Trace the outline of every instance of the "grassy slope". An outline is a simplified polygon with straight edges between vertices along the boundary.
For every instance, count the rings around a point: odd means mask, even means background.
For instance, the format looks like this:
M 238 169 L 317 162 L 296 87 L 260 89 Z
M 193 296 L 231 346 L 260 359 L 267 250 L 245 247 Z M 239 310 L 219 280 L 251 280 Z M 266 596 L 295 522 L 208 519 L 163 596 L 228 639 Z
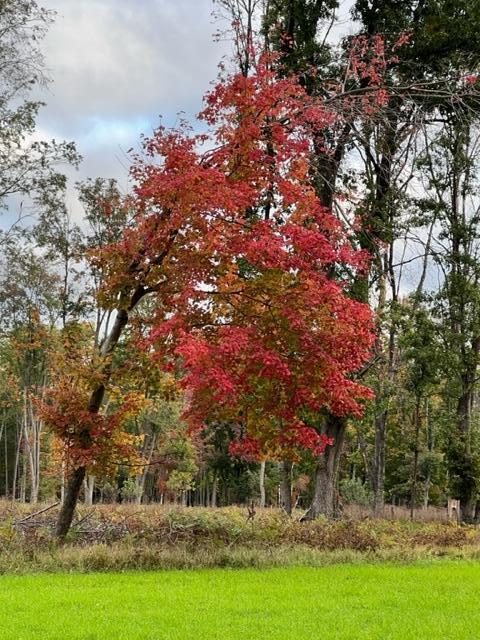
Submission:
M 194 640 L 236 639 L 317 640 L 478 639 L 480 635 L 480 563 L 446 562 L 407 566 L 335 566 L 323 568 L 296 568 L 267 570 L 206 570 L 181 572 L 35 576 L 21 577 L 9 576 L 0 578 L 0 639 L 5 640 L 111 640 Z

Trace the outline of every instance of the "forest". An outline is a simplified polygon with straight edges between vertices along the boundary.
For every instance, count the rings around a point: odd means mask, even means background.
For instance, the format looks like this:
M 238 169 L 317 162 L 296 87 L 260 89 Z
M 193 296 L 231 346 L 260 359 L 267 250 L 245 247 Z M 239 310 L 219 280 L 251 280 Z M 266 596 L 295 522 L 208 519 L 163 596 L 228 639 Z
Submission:
M 480 3 L 476 0 L 356 0 L 350 9 L 350 35 L 339 37 L 338 0 L 216 0 L 212 6 L 223 39 L 230 40 L 235 54 L 220 64 L 217 81 L 205 87 L 204 106 L 194 121 L 181 119 L 172 129 L 162 123 L 151 133 L 138 131 L 141 148 L 130 153 L 130 188 L 126 193 L 115 179 L 95 177 L 72 184 L 64 167 L 82 163 L 75 141 L 45 141 L 38 135 L 39 88 L 52 82 L 41 45 L 56 15 L 33 0 L 3 0 L 0 4 L 0 200 L 3 212 L 0 240 L 0 497 L 11 501 L 61 503 L 55 534 L 62 539 L 69 531 L 77 504 L 124 503 L 217 507 L 233 505 L 279 507 L 287 514 L 301 508 L 304 520 L 340 517 L 349 504 L 358 504 L 380 518 L 389 504 L 405 506 L 413 520 L 428 507 L 446 507 L 448 499 L 459 500 L 461 522 L 480 523 L 480 75 Z M 71 213 L 67 190 L 75 189 L 83 215 Z

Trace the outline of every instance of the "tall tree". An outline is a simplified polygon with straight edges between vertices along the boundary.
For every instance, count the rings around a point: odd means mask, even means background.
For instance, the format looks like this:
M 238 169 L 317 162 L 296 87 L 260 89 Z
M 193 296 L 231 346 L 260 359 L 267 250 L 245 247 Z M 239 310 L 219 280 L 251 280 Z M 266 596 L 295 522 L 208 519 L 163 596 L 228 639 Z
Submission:
M 479 19 L 478 3 L 466 0 L 459 3 L 416 0 L 409 2 L 386 1 L 382 2 L 357 0 L 352 14 L 360 23 L 361 31 L 368 40 L 380 36 L 386 44 L 396 49 L 396 58 L 384 77 L 390 98 L 373 123 L 368 121 L 355 131 L 354 138 L 364 160 L 364 176 L 367 196 L 363 216 L 363 229 L 359 239 L 361 246 L 375 254 L 370 279 L 358 284 L 356 293 L 362 300 L 377 295 L 379 316 L 381 323 L 376 352 L 379 362 L 374 419 L 376 438 L 373 472 L 374 505 L 377 515 L 383 512 L 387 428 L 390 397 L 394 388 L 397 365 L 397 301 L 400 284 L 402 255 L 408 250 L 406 239 L 415 223 L 409 213 L 412 209 L 411 184 L 414 179 L 417 159 L 425 128 L 429 129 L 427 138 L 434 134 L 431 125 L 439 116 L 438 110 L 466 99 L 472 108 L 474 101 L 461 80 L 467 69 L 475 69 L 480 51 L 478 33 L 472 33 L 472 23 Z M 434 220 L 423 218 L 430 226 L 429 239 L 434 228 Z M 407 39 L 406 46 L 398 48 L 395 42 Z M 471 33 L 469 38 L 464 38 L 464 33 Z
M 279 79 L 271 69 L 268 57 L 263 56 L 255 63 L 255 74 L 226 77 L 207 97 L 202 119 L 212 128 L 212 135 L 191 136 L 186 130 L 167 132 L 162 129 L 146 145 L 147 159 L 139 158 L 132 171 L 138 187 L 124 205 L 136 211 L 120 242 L 100 250 L 96 261 L 106 268 L 105 293 L 117 316 L 99 352 L 100 367 L 92 375 L 92 393 L 86 405 L 86 420 L 78 422 L 74 437 L 80 455 L 74 458 L 56 533 L 62 538 L 69 527 L 87 467 L 80 452 L 92 450 L 98 414 L 115 366 L 114 354 L 132 313 L 147 294 L 157 295 L 154 340 L 177 335 L 193 388 L 195 367 L 205 363 L 209 348 L 201 343 L 210 333 L 197 336 L 193 325 L 214 331 L 212 346 L 216 369 L 211 371 L 213 387 L 226 392 L 231 386 L 229 373 L 221 368 L 216 355 L 231 355 L 243 346 L 247 376 L 238 371 L 248 385 L 250 374 L 264 379 L 267 391 L 270 379 L 280 381 L 288 396 L 277 409 L 291 433 L 283 434 L 300 442 L 313 438 L 315 447 L 324 439 L 302 422 L 301 408 L 328 407 L 337 414 L 360 410 L 360 402 L 369 392 L 348 377 L 348 372 L 360 366 L 367 356 L 372 336 L 369 308 L 344 296 L 341 269 L 361 269 L 366 256 L 353 250 L 341 224 L 324 209 L 309 184 L 310 139 L 312 128 L 327 127 L 332 120 L 323 106 L 312 100 L 295 79 Z M 49 424 L 61 431 L 65 422 L 64 407 L 49 414 Z M 241 322 L 243 306 L 246 318 L 259 318 L 259 334 Z M 312 330 L 330 346 L 331 356 L 312 340 Z M 197 150 L 200 142 L 212 141 L 213 147 L 201 155 Z M 339 275 L 335 280 L 325 274 L 336 263 Z M 296 394 L 289 389 L 288 377 L 295 381 Z M 232 314 L 233 326 L 220 326 Z M 274 426 L 282 436 L 282 423 L 278 420 Z M 259 352 L 267 358 L 262 364 Z
M 444 111 L 444 121 L 426 148 L 422 161 L 422 168 L 426 178 L 427 196 L 424 204 L 435 211 L 440 231 L 434 242 L 435 261 L 440 270 L 443 282 L 435 298 L 434 313 L 442 322 L 442 337 L 448 361 L 446 374 L 449 378 L 448 392 L 456 404 L 454 424 L 450 434 L 450 444 L 447 452 L 449 463 L 452 493 L 461 500 L 462 519 L 470 523 L 475 517 L 478 492 L 479 467 L 472 422 L 476 383 L 480 361 L 479 288 L 480 282 L 480 263 L 478 226 L 480 221 L 478 199 L 479 191 L 478 176 L 475 169 L 479 156 L 479 142 L 478 123 L 472 121 L 472 114 L 458 109 Z

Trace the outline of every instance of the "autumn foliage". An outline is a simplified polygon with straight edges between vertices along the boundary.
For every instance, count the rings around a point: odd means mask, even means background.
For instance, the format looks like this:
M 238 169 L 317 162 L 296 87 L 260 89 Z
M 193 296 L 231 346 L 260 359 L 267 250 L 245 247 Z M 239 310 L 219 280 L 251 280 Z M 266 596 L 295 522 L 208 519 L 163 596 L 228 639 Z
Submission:
M 136 158 L 133 173 L 137 187 L 126 204 L 133 212 L 134 222 L 120 243 L 108 247 L 96 257 L 108 272 L 104 298 L 113 305 L 133 288 L 158 295 L 146 348 L 153 349 L 159 365 L 180 375 L 188 397 L 187 417 L 194 428 L 209 422 L 228 422 L 240 425 L 245 437 L 243 445 L 262 454 L 283 455 L 307 448 L 319 454 L 328 442 L 318 429 L 320 415 L 327 410 L 337 415 L 359 415 L 370 391 L 351 377 L 368 359 L 374 337 L 370 307 L 352 300 L 345 292 L 353 273 L 366 267 L 367 256 L 354 248 L 343 224 L 321 204 L 311 184 L 312 141 L 335 124 L 337 117 L 320 100 L 309 97 L 295 78 L 279 78 L 271 67 L 271 59 L 261 56 L 251 76 L 225 76 L 206 97 L 206 107 L 199 117 L 211 133 L 193 134 L 185 124 L 171 132 L 162 127 L 145 144 L 145 156 Z
M 49 385 L 42 396 L 36 401 L 37 412 L 41 418 L 52 430 L 61 447 L 55 447 L 59 464 L 66 471 L 81 465 L 85 466 L 89 472 L 107 476 L 116 471 L 119 463 L 128 461 L 133 463 L 138 459 L 136 437 L 125 430 L 129 420 L 141 411 L 146 401 L 141 392 L 133 392 L 122 395 L 114 386 L 110 390 L 110 402 L 113 408 L 99 412 L 91 412 L 88 407 L 88 400 L 92 389 L 101 377 L 101 364 L 93 349 L 91 332 L 88 326 L 72 324 L 53 340 L 48 355 L 53 374 Z
M 82 362 L 83 354 L 74 340 L 64 350 L 61 381 L 46 395 L 41 416 L 64 442 L 71 467 L 108 466 L 112 460 L 126 458 L 131 445 L 121 425 L 139 409 L 140 398 L 127 396 L 114 412 L 98 411 L 97 394 L 114 394 L 111 378 L 113 350 L 132 311 L 140 310 L 132 326 L 139 328 L 140 343 L 163 370 L 173 372 L 186 391 L 187 405 L 185 416 L 193 430 L 208 424 L 229 423 L 237 426 L 241 436 L 231 447 L 231 453 L 257 459 L 265 456 L 295 459 L 303 449 L 319 455 L 330 442 L 322 432 L 322 417 L 327 411 L 338 416 L 359 415 L 371 392 L 352 377 L 368 359 L 375 335 L 370 308 L 350 298 L 346 290 L 355 274 L 367 268 L 368 256 L 355 248 L 344 224 L 320 203 L 311 181 L 313 144 L 338 125 L 339 117 L 318 98 L 309 97 L 295 77 L 280 78 L 270 56 L 260 56 L 251 75 L 224 75 L 208 95 L 199 120 L 207 133 L 194 134 L 186 123 L 171 132 L 162 126 L 144 145 L 144 154 L 135 158 L 132 174 L 136 184 L 133 194 L 123 202 L 127 224 L 121 240 L 94 251 L 93 261 L 105 278 L 101 296 L 103 306 L 116 309 L 118 326 L 106 340 L 107 351 Z M 138 305 L 150 294 L 155 304 Z

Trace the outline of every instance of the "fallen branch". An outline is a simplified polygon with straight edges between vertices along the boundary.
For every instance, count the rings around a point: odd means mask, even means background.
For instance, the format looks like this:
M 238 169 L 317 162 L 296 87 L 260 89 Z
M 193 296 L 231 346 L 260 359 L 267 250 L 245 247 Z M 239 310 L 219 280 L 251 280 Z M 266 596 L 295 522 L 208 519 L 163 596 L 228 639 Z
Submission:
M 27 521 L 41 514 L 46 512 L 59 505 L 61 503 L 57 501 L 57 502 L 34 513 L 29 515 L 21 520 L 15 521 L 15 525 L 20 524 L 22 524 Z

